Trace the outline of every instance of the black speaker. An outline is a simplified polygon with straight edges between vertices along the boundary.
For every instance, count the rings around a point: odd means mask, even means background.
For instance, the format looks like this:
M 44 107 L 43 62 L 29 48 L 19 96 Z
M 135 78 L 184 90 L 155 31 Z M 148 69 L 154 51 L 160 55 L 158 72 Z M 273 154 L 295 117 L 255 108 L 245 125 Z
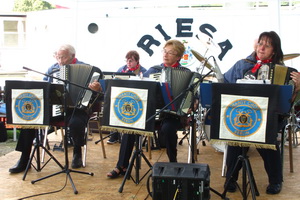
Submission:
M 208 164 L 200 164 L 190 163 L 192 164 L 184 163 L 170 163 L 158 162 L 153 165 L 152 174 L 152 178 L 153 200 L 210 200 L 210 170 Z

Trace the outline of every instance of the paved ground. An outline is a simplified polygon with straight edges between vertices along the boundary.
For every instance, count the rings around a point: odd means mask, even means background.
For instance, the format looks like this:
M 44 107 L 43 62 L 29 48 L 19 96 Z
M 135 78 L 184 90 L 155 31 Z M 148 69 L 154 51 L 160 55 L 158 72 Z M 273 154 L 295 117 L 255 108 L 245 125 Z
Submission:
M 9 139 L 5 142 L 0 142 L 0 156 L 6 155 L 8 153 L 15 150 L 15 147 L 17 142 L 16 142 L 11 139 Z
M 94 133 L 88 142 L 87 161 L 86 167 L 78 169 L 79 172 L 93 172 L 95 176 L 91 176 L 74 172 L 70 174 L 79 193 L 75 195 L 71 184 L 65 173 L 58 174 L 50 178 L 45 179 L 31 185 L 31 181 L 56 173 L 61 172 L 62 169 L 52 160 L 40 171 L 36 171 L 33 167 L 29 170 L 25 180 L 23 180 L 24 173 L 14 174 L 8 173 L 8 169 L 14 165 L 20 157 L 20 152 L 14 151 L 0 157 L 0 200 L 14 200 L 33 195 L 37 195 L 41 193 L 48 193 L 31 199 L 54 200 L 144 200 L 148 200 L 152 199 L 149 195 L 147 186 L 148 182 L 148 175 L 136 185 L 132 180 L 127 180 L 124 189 L 122 193 L 118 192 L 124 177 L 113 179 L 106 178 L 106 173 L 113 169 L 118 158 L 120 144 L 109 145 L 104 142 L 107 158 L 103 157 L 100 143 L 96 145 L 95 141 L 99 139 L 99 134 Z M 290 166 L 288 146 L 285 146 L 284 153 L 284 182 L 282 192 L 277 195 L 268 195 L 265 191 L 268 183 L 267 176 L 264 169 L 263 162 L 258 152 L 254 148 L 250 148 L 248 155 L 252 166 L 253 172 L 260 196 L 255 197 L 258 200 L 299 200 L 300 194 L 299 186 L 300 180 L 299 165 L 300 167 L 300 147 L 293 148 L 293 157 L 294 173 L 290 173 Z M 210 188 L 221 193 L 224 191 L 223 185 L 226 179 L 221 176 L 223 156 L 222 152 L 216 151 L 208 141 L 205 146 L 199 144 L 197 158 L 197 163 L 204 163 L 210 165 Z M 53 146 L 61 141 L 61 135 L 50 134 L 48 138 L 51 149 L 51 153 L 63 166 L 66 162 L 64 153 L 60 151 L 53 151 Z M 157 162 L 169 162 L 165 150 L 165 149 L 151 151 L 152 157 L 150 160 L 148 152 L 143 147 L 145 155 L 153 165 Z M 188 152 L 188 143 L 185 139 L 183 144 L 178 146 L 178 162 L 187 164 Z M 243 199 L 241 193 L 237 191 L 234 193 L 227 193 L 226 196 L 231 200 L 238 200 Z M 150 167 L 142 160 L 142 165 L 139 171 L 139 176 L 143 176 Z M 221 200 L 221 198 L 211 191 L 211 200 Z M 69 149 L 69 162 L 72 158 L 72 146 Z M 131 176 L 135 179 L 137 170 L 133 169 Z M 241 185 L 243 179 L 240 175 L 239 184 Z M 180 140 L 184 136 L 179 133 Z M 11 145 L 13 150 L 16 145 Z M 247 200 L 251 199 L 251 193 Z M 46 158 L 50 158 L 46 153 Z M 31 163 L 36 166 L 36 162 Z

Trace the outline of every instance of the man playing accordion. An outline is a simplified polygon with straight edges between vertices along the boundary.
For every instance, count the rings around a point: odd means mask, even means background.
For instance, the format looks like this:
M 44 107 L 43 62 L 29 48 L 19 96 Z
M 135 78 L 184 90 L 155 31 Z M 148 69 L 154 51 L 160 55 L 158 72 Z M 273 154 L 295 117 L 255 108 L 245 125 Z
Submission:
M 82 167 L 82 152 L 81 148 L 84 144 L 84 138 L 85 128 L 87 124 L 89 117 L 87 113 L 84 111 L 79 110 L 74 115 L 69 123 L 70 131 L 74 141 L 73 157 L 72 164 L 72 168 L 78 168 Z M 22 153 L 20 158 L 16 164 L 11 168 L 9 170 L 10 173 L 19 173 L 25 170 L 30 157 L 33 141 L 35 137 L 37 130 L 33 129 L 21 129 L 20 135 L 17 143 L 16 150 Z M 75 55 L 75 50 L 73 46 L 67 44 L 59 47 L 59 48 L 55 53 L 54 57 L 56 58 L 57 62 L 49 68 L 46 74 L 51 75 L 55 74 L 53 72 L 58 72 L 61 66 L 72 64 L 85 64 L 82 62 L 78 61 Z M 101 91 L 101 87 L 99 82 L 90 83 L 89 88 L 95 91 Z M 50 82 L 54 79 L 45 76 L 44 80 Z

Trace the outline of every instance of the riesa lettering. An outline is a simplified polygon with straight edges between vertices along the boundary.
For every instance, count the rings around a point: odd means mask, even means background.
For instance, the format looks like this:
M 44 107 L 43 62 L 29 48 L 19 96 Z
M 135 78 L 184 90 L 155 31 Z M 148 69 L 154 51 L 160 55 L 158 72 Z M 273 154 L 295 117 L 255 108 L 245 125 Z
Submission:
M 191 24 L 193 24 L 193 18 L 178 18 L 176 19 L 177 27 L 177 32 L 176 36 L 177 38 L 182 37 L 193 37 L 193 32 L 191 32 Z M 143 36 L 142 36 L 140 40 L 138 41 L 137 46 L 147 52 L 150 57 L 152 56 L 154 52 L 151 48 L 152 45 L 160 46 L 162 44 L 158 40 L 154 39 L 152 35 L 147 34 Z M 233 47 L 229 40 L 227 38 L 225 41 L 221 42 L 218 43 L 219 48 L 220 46 L 221 52 L 218 56 L 219 60 L 222 60 L 229 50 Z M 213 39 L 213 35 L 210 33 L 214 33 L 218 30 L 215 27 L 210 24 L 203 24 L 199 27 L 199 31 L 207 35 L 211 38 Z M 155 28 L 159 31 L 164 38 L 165 42 L 166 41 L 172 38 L 164 31 L 162 25 L 158 24 Z

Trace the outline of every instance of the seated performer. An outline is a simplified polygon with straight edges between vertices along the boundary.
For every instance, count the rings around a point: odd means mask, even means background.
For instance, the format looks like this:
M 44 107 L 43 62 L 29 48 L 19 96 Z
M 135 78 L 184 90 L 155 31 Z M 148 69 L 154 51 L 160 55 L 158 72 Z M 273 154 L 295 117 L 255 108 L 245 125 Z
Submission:
M 252 54 L 245 59 L 240 60 L 231 68 L 227 71 L 224 75 L 225 82 L 230 83 L 236 83 L 237 79 L 241 79 L 246 78 L 256 79 L 261 70 L 261 64 L 268 63 L 279 64 L 283 64 L 283 53 L 281 47 L 281 41 L 278 35 L 273 31 L 269 32 L 265 32 L 261 33 L 259 37 L 256 45 L 254 46 L 255 50 Z M 257 149 L 264 161 L 264 166 L 268 176 L 269 185 L 267 186 L 266 193 L 269 194 L 276 194 L 280 193 L 282 186 L 283 179 L 281 157 L 279 146 L 280 145 L 276 144 L 276 150 L 266 149 Z M 227 188 L 229 192 L 235 192 L 237 188 L 236 183 L 238 179 L 238 171 L 233 172 L 234 167 L 237 161 L 239 155 L 242 155 L 242 147 L 232 146 L 228 146 L 226 163 L 227 167 L 226 178 L 226 184 L 232 174 L 233 179 L 229 184 Z M 294 86 L 293 101 L 300 89 L 300 74 L 297 72 L 293 72 L 289 75 L 294 83 Z M 278 133 L 285 125 L 287 120 L 282 119 L 279 120 Z M 240 170 L 242 166 L 241 162 L 239 166 L 238 165 L 238 170 Z
M 72 165 L 72 168 L 78 168 L 82 167 L 82 153 L 81 148 L 84 144 L 84 140 L 85 128 L 88 122 L 89 116 L 85 110 L 76 109 L 74 115 L 69 122 L 70 134 L 72 135 L 74 144 Z M 21 156 L 19 160 L 16 165 L 9 169 L 9 173 L 19 173 L 25 170 L 30 157 L 30 153 L 32 148 L 33 141 L 35 137 L 35 134 L 37 130 L 33 129 L 21 129 L 20 135 L 17 143 L 16 150 L 22 152 Z M 73 46 L 67 44 L 63 45 L 56 51 L 55 56 L 57 63 L 51 66 L 48 70 L 47 74 L 53 74 L 54 69 L 58 69 L 62 66 L 70 64 L 83 64 L 83 62 L 78 61 L 75 57 L 75 50 Z M 92 90 L 100 92 L 101 91 L 101 87 L 99 82 L 92 82 L 89 86 Z M 52 78 L 46 77 L 43 79 L 52 83 Z M 72 114 L 72 111 L 67 111 L 67 116 L 71 116 L 69 115 Z
M 119 68 L 117 72 L 128 73 L 132 72 L 133 73 L 138 76 L 142 75 L 148 70 L 142 66 L 141 66 L 139 61 L 140 59 L 139 53 L 136 51 L 132 50 L 128 52 L 125 57 L 126 59 L 126 65 L 123 66 Z M 117 132 L 111 132 L 110 135 L 110 139 L 106 142 L 109 144 L 113 144 L 119 141 L 120 143 L 121 141 L 121 134 Z
M 165 112 L 161 125 L 160 136 L 165 143 L 164 146 L 166 146 L 167 152 L 168 157 L 170 162 L 177 162 L 177 131 L 180 127 L 180 119 L 177 115 L 167 114 Z M 164 67 L 181 67 L 182 69 L 189 70 L 189 69 L 182 67 L 179 62 L 184 54 L 185 48 L 181 42 L 177 40 L 168 40 L 164 46 L 163 51 L 163 62 L 159 68 L 156 66 L 149 69 L 143 76 L 147 77 L 151 74 L 161 72 Z M 120 174 L 124 175 L 129 164 L 129 161 L 133 150 L 135 139 L 135 134 L 123 134 L 122 140 L 120 148 L 118 161 L 116 167 L 112 171 L 107 174 L 107 177 L 112 178 L 117 178 Z

